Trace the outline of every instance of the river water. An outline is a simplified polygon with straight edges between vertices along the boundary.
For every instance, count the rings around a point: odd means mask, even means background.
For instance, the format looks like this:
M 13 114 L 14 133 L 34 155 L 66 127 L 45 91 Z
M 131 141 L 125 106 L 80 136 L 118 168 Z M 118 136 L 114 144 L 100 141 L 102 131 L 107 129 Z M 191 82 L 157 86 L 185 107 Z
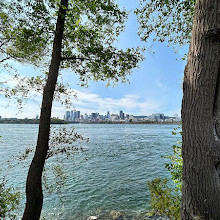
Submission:
M 61 156 L 61 165 L 67 176 L 65 181 L 65 187 L 60 190 L 50 193 L 44 189 L 44 199 L 43 216 L 47 219 L 68 220 L 77 219 L 81 220 L 91 215 L 100 215 L 109 213 L 113 211 L 122 212 L 133 215 L 137 215 L 145 211 L 149 210 L 149 193 L 146 183 L 156 177 L 166 177 L 170 175 L 164 167 L 165 159 L 160 156 L 172 154 L 172 146 L 180 138 L 171 134 L 172 130 L 178 125 L 136 124 L 75 124 L 74 126 L 76 131 L 89 139 L 89 141 L 80 144 L 84 150 L 67 159 Z M 26 177 L 30 159 L 18 163 L 15 156 L 24 151 L 27 147 L 32 147 L 36 145 L 38 129 L 38 125 L 0 124 L 0 136 L 2 136 L 2 141 L 0 144 L 0 155 L 1 175 L 6 175 L 8 182 L 7 184 L 20 190 L 23 197 L 18 215 L 18 220 L 22 214 L 23 208 L 25 202 L 24 193 Z M 50 171 L 48 174 L 48 186 L 55 185 L 55 180 Z M 50 168 L 54 165 L 57 158 L 47 161 L 47 167 Z M 58 128 L 62 126 L 69 128 L 74 125 L 52 125 Z M 10 165 L 5 161 L 10 160 Z

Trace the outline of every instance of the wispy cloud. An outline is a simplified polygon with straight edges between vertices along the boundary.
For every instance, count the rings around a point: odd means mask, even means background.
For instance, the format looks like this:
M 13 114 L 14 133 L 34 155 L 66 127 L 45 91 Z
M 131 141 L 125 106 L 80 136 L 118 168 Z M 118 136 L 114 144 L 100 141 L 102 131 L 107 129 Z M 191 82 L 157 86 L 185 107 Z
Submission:
M 72 98 L 73 105 L 72 109 L 80 110 L 83 114 L 84 113 L 98 112 L 105 115 L 108 110 L 112 113 L 118 113 L 119 110 L 122 110 L 126 113 L 138 115 L 148 115 L 160 111 L 165 103 L 149 99 L 144 99 L 138 94 L 127 94 L 121 97 L 116 98 L 112 98 L 111 95 L 103 97 L 98 94 L 92 93 L 85 89 L 80 90 L 76 90 L 77 96 L 77 100 L 74 98 Z M 22 109 L 22 112 L 19 111 L 13 98 L 9 106 L 6 108 L 9 102 L 9 101 L 0 96 L 0 116 L 5 117 L 16 117 L 20 118 L 27 117 L 33 118 L 40 113 L 40 104 L 42 99 L 41 95 L 37 94 L 35 98 L 31 98 Z M 66 110 L 64 105 L 63 107 L 59 102 L 54 102 L 52 113 L 52 116 L 54 116 L 62 118 Z M 2 82 L 7 80 L 7 86 L 13 87 L 17 84 L 17 80 L 13 78 L 13 76 L 6 74 L 0 74 Z M 160 81 L 156 81 L 156 85 L 160 88 L 164 90 L 165 88 Z
M 155 112 L 159 112 L 162 108 L 162 103 L 157 102 L 152 100 L 143 100 L 139 95 L 135 94 L 127 94 L 120 98 L 102 97 L 100 95 L 86 91 L 77 90 L 78 102 L 73 98 L 74 107 L 70 108 L 73 109 L 79 110 L 84 113 L 98 112 L 105 115 L 108 110 L 111 113 L 118 113 L 119 110 L 123 110 L 126 113 L 138 115 L 147 115 L 151 114 Z M 18 113 L 18 110 L 15 104 L 12 101 L 8 108 L 4 108 L 9 102 L 1 97 L 0 100 L 1 105 L 0 106 L 0 115 L 4 117 L 13 117 L 15 116 L 19 118 L 28 117 L 32 118 L 36 116 L 36 115 L 40 113 L 40 97 L 36 97 L 37 100 L 29 100 L 23 108 L 22 112 Z M 66 110 L 64 105 L 63 107 L 59 102 L 54 102 L 52 113 L 52 116 L 54 116 L 62 118 Z
M 101 97 L 102 96 L 96 94 L 83 91 L 76 91 L 77 93 L 78 98 L 78 102 L 74 102 L 76 108 L 85 113 L 85 112 L 89 113 L 92 111 L 96 112 L 97 111 L 101 113 L 106 113 L 106 111 L 117 112 L 122 109 L 124 112 L 136 114 L 150 114 L 154 112 L 160 111 L 162 104 L 158 102 L 156 102 L 152 100 L 142 100 L 142 99 L 139 95 L 135 94 L 131 94 L 123 95 L 125 96 L 119 98 Z

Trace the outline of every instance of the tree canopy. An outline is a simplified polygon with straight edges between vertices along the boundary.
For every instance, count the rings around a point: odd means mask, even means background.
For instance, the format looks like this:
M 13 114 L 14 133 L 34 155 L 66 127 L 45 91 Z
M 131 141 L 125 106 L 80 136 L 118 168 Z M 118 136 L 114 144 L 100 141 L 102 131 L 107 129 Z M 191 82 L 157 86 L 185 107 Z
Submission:
M 156 0 L 158 1 L 152 0 L 148 1 L 144 0 L 141 0 L 141 8 L 136 10 L 136 14 L 138 15 L 138 20 L 140 24 L 139 33 L 140 36 L 143 41 L 147 41 L 151 35 L 154 41 L 164 42 L 165 40 L 170 45 L 174 47 L 178 46 L 182 46 L 189 43 L 191 38 L 191 34 L 193 17 L 195 2 L 195 0 Z
M 117 82 L 120 80 L 125 81 L 127 74 L 130 74 L 132 69 L 136 67 L 139 61 L 143 59 L 139 48 L 132 48 L 125 50 L 118 49 L 113 45 L 119 35 L 124 29 L 124 23 L 127 19 L 128 13 L 120 8 L 114 1 L 106 0 L 95 0 L 91 1 L 77 0 L 69 1 L 65 22 L 65 26 L 62 47 L 61 68 L 70 68 L 78 75 L 82 85 L 85 85 L 89 79 L 96 80 L 104 80 Z M 60 2 L 59 0 L 33 1 L 23 0 L 14 1 L 10 0 L 0 0 L 0 38 L 1 42 L 0 49 L 1 60 L 14 59 L 20 62 L 27 62 L 37 66 L 48 65 L 52 51 L 52 43 L 53 41 L 57 15 Z

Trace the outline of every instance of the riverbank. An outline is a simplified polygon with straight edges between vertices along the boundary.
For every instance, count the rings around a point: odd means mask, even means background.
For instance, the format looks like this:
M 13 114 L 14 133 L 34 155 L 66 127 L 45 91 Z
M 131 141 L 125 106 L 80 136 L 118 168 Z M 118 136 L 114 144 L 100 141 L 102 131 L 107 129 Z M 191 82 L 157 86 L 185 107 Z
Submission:
M 51 124 L 162 124 L 173 125 L 177 125 L 181 122 L 177 121 L 79 121 L 81 122 L 75 121 L 68 121 L 56 118 L 51 118 Z M 0 119 L 0 124 L 39 124 L 39 119 L 21 119 L 13 118 L 7 119 Z
M 111 211 L 111 212 L 107 214 L 103 214 L 98 216 L 90 216 L 84 220 L 170 220 L 166 217 L 161 216 L 155 215 L 157 216 L 152 216 L 147 213 L 141 213 L 138 215 L 128 215 L 125 213 L 123 213 L 115 211 Z
M 2 119 L 0 120 L 0 124 L 39 124 L 39 119 L 19 119 L 13 118 L 15 119 Z M 68 122 L 60 119 L 54 118 L 51 119 L 51 124 L 68 124 Z
M 133 121 L 131 122 L 115 121 L 106 121 L 108 122 L 104 121 L 106 122 L 100 121 L 102 122 L 68 122 L 68 124 L 147 124 L 151 125 L 152 124 L 156 124 L 161 125 L 159 124 L 172 125 L 178 125 L 181 123 L 179 122 L 175 122 L 177 121 L 171 122 L 169 122 L 165 121 L 163 122 L 159 121 L 161 122 L 157 121 L 147 121 L 139 122 L 141 121 L 137 122 Z

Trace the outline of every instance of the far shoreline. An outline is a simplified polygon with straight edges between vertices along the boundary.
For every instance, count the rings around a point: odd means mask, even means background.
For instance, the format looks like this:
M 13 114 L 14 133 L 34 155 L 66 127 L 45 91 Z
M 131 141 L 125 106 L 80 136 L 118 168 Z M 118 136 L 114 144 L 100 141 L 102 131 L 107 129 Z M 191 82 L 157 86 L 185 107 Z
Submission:
M 160 121 L 146 121 L 140 122 L 142 121 L 137 122 L 133 121 L 129 122 L 119 121 L 111 121 L 105 122 L 107 121 L 101 122 L 75 122 L 67 121 L 59 119 L 51 119 L 51 124 L 106 124 L 110 125 L 119 124 L 125 124 L 127 125 L 132 124 L 130 125 L 137 124 L 148 124 L 165 125 L 172 125 L 170 124 L 177 125 L 178 125 L 182 122 L 172 121 L 174 122 Z M 1 119 L 0 122 L 0 124 L 39 124 L 39 119 Z

